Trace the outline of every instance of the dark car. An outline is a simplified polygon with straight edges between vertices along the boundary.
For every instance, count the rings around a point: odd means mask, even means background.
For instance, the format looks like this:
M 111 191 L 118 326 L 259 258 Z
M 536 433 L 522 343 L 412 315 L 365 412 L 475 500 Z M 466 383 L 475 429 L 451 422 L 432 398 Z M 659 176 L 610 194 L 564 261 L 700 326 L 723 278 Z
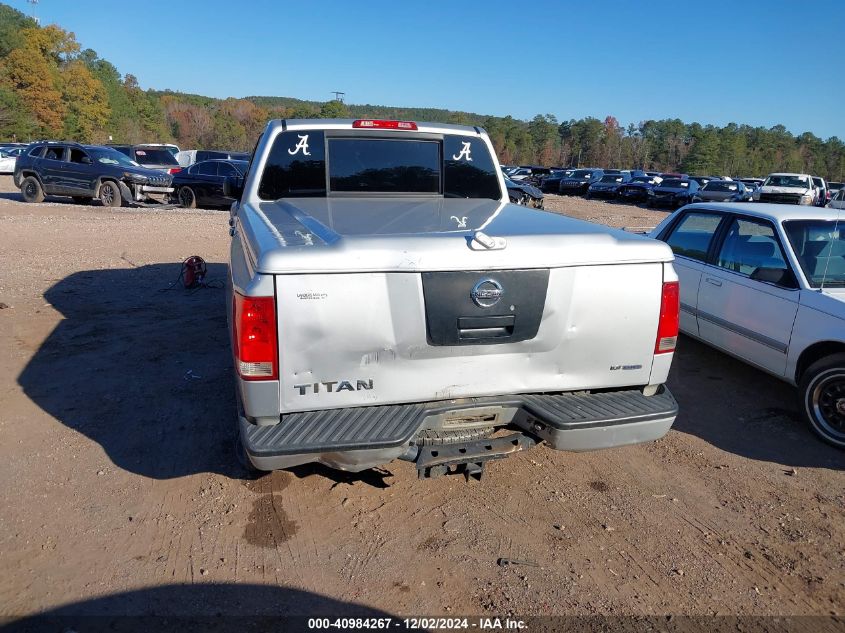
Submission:
M 665 206 L 675 208 L 685 205 L 692 201 L 692 197 L 697 193 L 700 187 L 697 181 L 691 179 L 671 178 L 666 178 L 661 183 L 650 190 L 646 203 L 648 207 L 661 206 Z
M 829 189 L 831 193 L 831 198 L 840 190 L 845 187 L 845 183 L 840 182 L 828 181 L 827 184 Z
M 122 153 L 143 167 L 153 169 L 164 171 L 170 174 L 178 173 L 182 169 L 175 156 L 165 147 L 161 145 L 122 145 L 114 144 L 108 146 Z
M 752 194 L 741 181 L 711 180 L 698 190 L 692 198 L 693 202 L 707 201 L 730 202 L 746 202 L 754 200 Z
M 194 208 L 198 206 L 230 206 L 234 199 L 224 196 L 223 185 L 227 177 L 231 176 L 240 177 L 245 176 L 249 165 L 248 161 L 222 160 L 209 160 L 196 163 L 174 175 L 173 184 L 175 191 L 175 198 L 183 208 Z
M 104 206 L 117 207 L 127 203 L 145 204 L 149 200 L 161 202 L 168 200 L 173 191 L 171 186 L 172 176 L 160 171 L 140 167 L 123 154 L 110 147 L 85 145 L 69 142 L 35 142 L 17 159 L 13 179 L 16 186 L 20 188 L 25 202 L 42 202 L 45 195 L 71 196 L 77 204 L 86 202 L 97 197 Z
M 589 185 L 586 195 L 587 200 L 594 197 L 598 198 L 614 199 L 620 186 L 629 181 L 629 175 L 621 173 L 605 173 L 599 180 Z
M 538 185 L 541 191 L 548 193 L 558 193 L 559 191 L 561 180 L 566 177 L 571 176 L 575 170 L 573 169 L 562 170 L 558 169 L 552 169 L 550 174 L 539 179 Z
M 644 202 L 648 199 L 650 190 L 656 186 L 658 177 L 645 175 L 647 176 L 635 176 L 629 182 L 625 183 L 618 188 L 616 200 L 620 202 L 625 202 L 633 204 Z
M 538 188 L 525 181 L 518 182 L 511 180 L 508 176 L 504 176 L 505 185 L 508 191 L 510 201 L 513 203 L 541 209 L 544 207 L 544 196 L 542 191 Z
M 561 179 L 559 187 L 559 194 L 580 195 L 585 194 L 591 184 L 599 180 L 604 174 L 603 169 L 577 169 L 569 176 Z

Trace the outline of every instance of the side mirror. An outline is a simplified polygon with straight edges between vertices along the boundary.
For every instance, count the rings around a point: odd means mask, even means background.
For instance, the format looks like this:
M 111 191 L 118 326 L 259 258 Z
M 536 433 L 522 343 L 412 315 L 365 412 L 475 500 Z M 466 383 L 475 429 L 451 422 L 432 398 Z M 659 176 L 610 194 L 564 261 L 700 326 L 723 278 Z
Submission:
M 81 163 L 84 164 L 90 165 L 93 163 L 92 162 L 91 158 L 87 156 L 83 156 L 82 158 L 81 156 Z
M 244 189 L 244 178 L 240 176 L 228 176 L 224 179 L 223 186 L 223 193 L 224 197 L 240 200 Z

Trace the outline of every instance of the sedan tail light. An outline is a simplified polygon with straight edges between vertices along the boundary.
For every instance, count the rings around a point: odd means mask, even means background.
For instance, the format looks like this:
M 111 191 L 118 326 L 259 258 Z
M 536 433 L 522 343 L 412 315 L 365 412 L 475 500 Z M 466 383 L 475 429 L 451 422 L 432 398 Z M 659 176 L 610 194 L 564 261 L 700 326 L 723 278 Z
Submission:
M 661 303 L 657 336 L 655 346 L 655 354 L 674 352 L 676 346 L 679 329 L 679 312 L 680 308 L 679 293 L 679 281 L 663 282 Z
M 273 297 L 247 297 L 234 293 L 233 335 L 235 363 L 239 375 L 245 380 L 274 380 L 278 378 L 278 348 L 275 311 L 275 301 Z
M 178 168 L 172 168 L 168 169 L 168 173 L 172 175 L 182 171 L 182 168 L 180 167 L 176 167 Z

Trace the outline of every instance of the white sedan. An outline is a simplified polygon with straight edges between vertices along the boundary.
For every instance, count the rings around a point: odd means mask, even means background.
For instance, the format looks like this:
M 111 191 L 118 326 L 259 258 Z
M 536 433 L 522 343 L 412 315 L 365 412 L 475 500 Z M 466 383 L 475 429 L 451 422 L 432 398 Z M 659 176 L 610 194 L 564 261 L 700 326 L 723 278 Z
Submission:
M 845 449 L 845 213 L 835 209 L 764 203 L 698 203 L 682 207 L 664 220 L 650 235 L 669 243 L 676 256 L 674 266 L 680 280 L 680 331 L 798 386 L 801 413 L 821 439 Z

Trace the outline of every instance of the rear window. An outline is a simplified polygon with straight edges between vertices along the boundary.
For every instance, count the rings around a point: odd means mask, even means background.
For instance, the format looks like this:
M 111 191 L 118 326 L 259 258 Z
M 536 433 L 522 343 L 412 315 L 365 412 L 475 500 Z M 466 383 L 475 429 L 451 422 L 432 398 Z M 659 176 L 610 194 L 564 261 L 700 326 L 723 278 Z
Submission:
M 722 216 L 718 214 L 712 214 L 692 212 L 684 216 L 665 241 L 669 244 L 675 254 L 705 262 L 711 241 L 722 220 Z
M 327 182 L 331 193 L 384 193 L 430 195 L 442 195 L 449 197 L 502 199 L 497 165 L 482 138 L 446 135 L 442 141 L 414 138 L 378 138 L 355 136 L 330 136 L 327 140 L 323 131 L 286 131 L 278 135 L 272 147 L 260 181 L 258 194 L 261 199 L 272 200 L 284 197 L 319 197 L 327 195 Z
M 135 151 L 135 161 L 142 165 L 168 165 L 179 166 L 178 162 L 172 154 L 168 150 L 159 148 L 137 148 Z
M 621 175 L 617 175 L 609 174 L 611 175 L 606 175 L 601 178 L 598 182 L 605 183 L 618 183 L 622 182 L 623 178 Z
M 705 185 L 704 190 L 710 192 L 733 192 L 737 191 L 739 187 L 737 183 L 733 182 L 711 181 Z
M 329 179 L 331 192 L 357 192 L 422 193 L 439 194 L 441 173 L 440 143 L 435 141 L 352 138 L 334 138 L 329 140 Z
M 689 181 L 686 181 L 679 179 L 670 178 L 662 181 L 660 185 L 661 188 L 685 188 L 689 187 Z

